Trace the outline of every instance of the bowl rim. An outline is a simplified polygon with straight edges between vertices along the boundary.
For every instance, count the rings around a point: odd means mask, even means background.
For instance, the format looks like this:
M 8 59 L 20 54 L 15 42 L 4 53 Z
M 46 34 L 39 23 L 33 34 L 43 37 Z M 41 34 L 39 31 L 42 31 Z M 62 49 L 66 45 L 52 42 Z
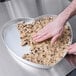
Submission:
M 14 22 L 18 21 L 27 20 L 25 19 L 35 20 L 40 19 L 40 18 L 49 16 L 50 17 L 56 17 L 58 15 L 54 15 L 46 14 L 47 15 L 42 15 L 35 18 L 29 18 L 31 17 L 27 18 L 23 18 L 25 17 L 13 19 L 4 24 L 1 30 L 1 38 L 4 44 L 10 53 L 10 56 L 12 54 L 14 56 L 19 60 L 24 63 L 32 66 L 37 68 L 48 69 L 49 69 L 57 64 L 64 58 L 67 53 L 67 50 L 64 55 L 60 60 L 59 58 L 59 62 L 58 60 L 56 64 L 55 62 L 55 64 L 50 66 L 49 64 L 49 66 L 40 64 L 37 64 L 30 61 L 25 60 L 16 55 L 12 50 L 12 48 L 11 50 L 5 42 L 4 37 L 3 39 L 3 34 L 4 28 L 8 26 L 11 22 L 16 21 Z M 72 28 L 69 22 L 67 22 L 68 26 L 70 27 L 71 33 L 71 38 L 70 45 L 72 43 L 73 37 L 73 33 Z

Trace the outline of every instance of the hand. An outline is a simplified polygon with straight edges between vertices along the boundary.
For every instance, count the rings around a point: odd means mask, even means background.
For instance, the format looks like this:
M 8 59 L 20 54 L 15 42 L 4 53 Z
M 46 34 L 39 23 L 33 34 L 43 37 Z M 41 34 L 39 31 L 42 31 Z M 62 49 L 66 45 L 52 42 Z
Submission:
M 60 20 L 62 19 L 57 17 L 53 22 L 47 24 L 44 28 L 39 31 L 33 36 L 33 40 L 36 42 L 40 42 L 49 38 L 53 38 L 51 40 L 51 44 L 53 44 L 62 33 L 63 31 L 63 29 L 64 25 L 63 27 L 64 23 Z
M 68 47 L 68 52 L 69 54 L 73 54 L 76 55 L 76 43 L 73 44 Z

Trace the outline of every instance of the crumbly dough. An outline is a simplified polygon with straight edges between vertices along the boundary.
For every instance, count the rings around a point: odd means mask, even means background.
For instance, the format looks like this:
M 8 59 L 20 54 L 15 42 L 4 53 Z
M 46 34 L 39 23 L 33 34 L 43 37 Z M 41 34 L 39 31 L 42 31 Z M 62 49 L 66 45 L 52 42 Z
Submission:
M 21 45 L 24 46 L 29 45 L 31 47 L 30 51 L 31 49 L 31 53 L 25 54 L 23 55 L 23 59 L 33 62 L 38 64 L 47 65 L 53 65 L 57 63 L 61 58 L 63 58 L 66 52 L 66 50 L 65 50 L 68 46 L 71 39 L 71 32 L 69 26 L 65 25 L 64 30 L 62 34 L 58 39 L 53 45 L 50 44 L 50 40 L 52 39 L 48 39 L 42 42 L 38 43 L 34 43 L 34 41 L 32 39 L 32 35 L 36 33 L 41 29 L 47 24 L 50 22 L 51 22 L 55 19 L 52 17 L 43 17 L 36 20 L 36 21 L 31 24 L 26 24 L 26 22 L 19 23 L 17 29 L 18 27 L 18 29 L 20 33 Z

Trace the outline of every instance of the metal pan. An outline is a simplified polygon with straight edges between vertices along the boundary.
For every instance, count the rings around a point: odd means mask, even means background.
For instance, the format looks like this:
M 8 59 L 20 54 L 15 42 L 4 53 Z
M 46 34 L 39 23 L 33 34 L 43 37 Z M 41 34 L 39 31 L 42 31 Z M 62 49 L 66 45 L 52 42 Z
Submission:
M 39 16 L 39 17 L 32 19 L 34 18 L 20 18 L 12 20 L 6 23 L 3 27 L 1 33 L 2 39 L 4 43 L 8 50 L 8 51 L 10 54 L 11 55 L 25 64 L 27 64 L 37 68 L 48 69 L 49 69 L 54 66 L 54 65 L 52 66 L 48 66 L 34 63 L 26 60 L 22 59 L 22 56 L 26 53 L 30 52 L 29 46 L 24 46 L 23 48 L 20 44 L 20 38 L 19 33 L 17 29 L 17 24 L 20 22 L 24 21 L 28 24 L 29 24 L 33 22 L 38 19 L 42 18 L 40 17 L 45 17 L 49 16 L 50 17 L 56 17 L 56 15 L 42 15 L 44 16 Z M 73 35 L 71 26 L 68 21 L 67 24 L 70 28 L 71 30 L 71 41 L 68 43 L 71 44 L 72 43 Z M 64 58 L 67 53 L 67 52 L 66 50 L 65 54 L 64 54 L 62 59 L 58 61 L 55 65 L 58 63 Z

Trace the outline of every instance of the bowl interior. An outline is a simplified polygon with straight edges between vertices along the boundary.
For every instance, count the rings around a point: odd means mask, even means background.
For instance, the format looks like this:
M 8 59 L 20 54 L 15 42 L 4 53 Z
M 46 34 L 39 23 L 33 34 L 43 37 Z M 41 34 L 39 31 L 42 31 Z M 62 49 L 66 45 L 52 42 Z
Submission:
M 21 58 L 22 60 L 25 62 L 25 60 L 22 59 L 22 56 L 27 53 L 30 53 L 32 51 L 30 50 L 30 46 L 27 45 L 27 46 L 22 46 L 20 45 L 21 40 L 20 40 L 20 35 L 18 29 L 17 29 L 17 23 L 21 22 L 21 21 L 24 21 L 28 23 L 34 22 L 34 19 L 31 19 L 31 18 L 20 18 L 20 19 L 13 20 L 4 25 L 3 29 L 2 29 L 2 39 L 3 39 L 4 43 L 8 49 L 9 48 L 10 50 L 9 51 L 13 52 L 17 57 Z M 72 43 L 72 39 L 71 39 L 71 43 L 70 44 Z M 27 61 L 28 63 L 29 61 Z M 33 65 L 31 64 L 31 65 Z M 40 17 L 39 17 L 40 18 Z M 69 24 L 68 25 L 69 25 Z M 71 28 L 71 27 L 70 27 Z M 71 32 L 72 32 L 72 31 Z M 66 53 L 65 53 L 66 54 Z M 65 56 L 65 55 L 64 56 Z M 31 62 L 32 63 L 32 62 Z M 30 63 L 29 64 L 30 64 Z
M 20 38 L 19 32 L 17 28 L 17 23 L 23 21 L 27 21 L 25 19 L 21 19 L 21 21 L 19 18 L 18 20 L 14 20 L 9 22 L 3 27 L 2 36 L 3 39 L 5 44 L 6 44 L 7 47 L 11 49 L 11 51 L 13 51 L 17 56 L 22 57 L 23 54 L 30 52 L 30 46 L 27 45 L 27 46 L 22 47 L 20 44 L 21 41 Z M 29 22 L 30 18 L 29 20 L 29 17 L 27 22 Z

